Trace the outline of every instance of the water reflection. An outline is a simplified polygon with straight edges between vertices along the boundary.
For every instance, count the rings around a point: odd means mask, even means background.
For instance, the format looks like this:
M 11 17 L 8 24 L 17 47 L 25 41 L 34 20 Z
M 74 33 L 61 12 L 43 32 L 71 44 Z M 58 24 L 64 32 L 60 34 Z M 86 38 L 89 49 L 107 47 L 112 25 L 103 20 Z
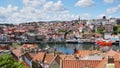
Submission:
M 70 45 L 66 44 L 67 45 L 58 45 L 57 44 L 56 49 L 58 52 L 62 52 L 64 54 L 73 54 L 74 53 L 73 48 L 74 45 Z
M 52 51 L 52 49 L 56 49 L 57 52 L 62 52 L 64 54 L 73 54 L 74 52 L 74 48 L 78 49 L 79 50 L 89 50 L 96 46 L 95 44 L 40 44 L 40 48 L 45 48 L 49 47 L 51 50 L 49 51 Z M 119 48 L 119 46 L 114 45 L 112 46 L 113 50 L 118 50 Z

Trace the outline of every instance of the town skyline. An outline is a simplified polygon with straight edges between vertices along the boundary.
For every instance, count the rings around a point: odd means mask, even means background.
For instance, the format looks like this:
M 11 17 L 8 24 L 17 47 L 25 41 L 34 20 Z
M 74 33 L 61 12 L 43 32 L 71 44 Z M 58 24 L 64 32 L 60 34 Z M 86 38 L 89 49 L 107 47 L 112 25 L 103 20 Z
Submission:
M 14 23 L 12 24 L 19 23 L 31 22 L 46 21 L 67 21 L 74 20 L 79 18 L 80 15 L 81 19 L 93 19 L 102 18 L 102 16 L 106 16 L 108 18 L 114 17 L 116 18 L 120 18 L 119 13 L 120 15 L 120 1 L 118 0 L 87 0 L 69 0 L 69 2 L 65 0 L 16 0 L 1 0 L 0 5 L 0 23 Z

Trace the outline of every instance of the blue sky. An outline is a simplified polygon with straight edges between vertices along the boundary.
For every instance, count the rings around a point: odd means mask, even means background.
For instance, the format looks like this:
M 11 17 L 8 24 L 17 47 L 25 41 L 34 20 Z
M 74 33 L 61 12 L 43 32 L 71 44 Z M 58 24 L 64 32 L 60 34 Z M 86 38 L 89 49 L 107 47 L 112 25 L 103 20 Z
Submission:
M 18 23 L 34 21 L 42 21 L 40 20 L 44 21 L 59 20 L 70 20 L 77 19 L 80 15 L 81 19 L 93 19 L 100 18 L 105 15 L 106 16 L 109 18 L 112 17 L 120 17 L 120 0 L 0 0 L 0 23 Z

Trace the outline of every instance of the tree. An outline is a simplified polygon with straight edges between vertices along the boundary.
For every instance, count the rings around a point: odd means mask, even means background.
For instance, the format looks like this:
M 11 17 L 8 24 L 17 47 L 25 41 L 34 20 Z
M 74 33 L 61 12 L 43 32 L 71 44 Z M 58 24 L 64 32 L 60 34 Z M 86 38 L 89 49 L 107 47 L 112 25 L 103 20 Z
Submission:
M 72 30 L 63 29 L 59 30 L 59 32 L 63 32 L 64 34 L 64 39 L 66 39 L 67 34 L 71 33 L 73 30 Z
M 120 26 L 114 26 L 112 34 L 116 34 L 120 33 Z
M 2 54 L 4 55 L 0 55 L 0 68 L 26 68 L 22 63 L 22 61 L 19 61 L 17 62 L 12 58 L 13 57 L 8 54 Z
M 96 33 L 98 33 L 103 34 L 104 32 L 104 27 L 101 27 L 97 29 Z
M 71 31 L 72 33 L 72 30 L 67 30 L 69 31 L 66 31 L 64 35 L 64 39 L 66 39 L 67 33 L 68 35 Z

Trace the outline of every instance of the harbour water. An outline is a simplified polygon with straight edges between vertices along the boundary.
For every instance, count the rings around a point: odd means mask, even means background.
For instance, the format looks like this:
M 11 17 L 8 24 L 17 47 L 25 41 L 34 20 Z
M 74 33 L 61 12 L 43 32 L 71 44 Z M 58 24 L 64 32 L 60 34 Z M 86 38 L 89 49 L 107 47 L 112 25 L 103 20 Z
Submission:
M 51 50 L 55 48 L 56 48 L 57 53 L 58 52 L 62 52 L 64 54 L 73 54 L 74 52 L 74 48 L 78 49 L 79 50 L 90 50 L 94 48 L 92 47 L 97 47 L 99 45 L 93 44 L 74 44 L 70 43 L 72 44 L 39 44 L 40 48 L 49 48 L 49 50 Z M 112 49 L 114 50 L 118 50 L 120 47 L 119 45 L 112 45 Z

